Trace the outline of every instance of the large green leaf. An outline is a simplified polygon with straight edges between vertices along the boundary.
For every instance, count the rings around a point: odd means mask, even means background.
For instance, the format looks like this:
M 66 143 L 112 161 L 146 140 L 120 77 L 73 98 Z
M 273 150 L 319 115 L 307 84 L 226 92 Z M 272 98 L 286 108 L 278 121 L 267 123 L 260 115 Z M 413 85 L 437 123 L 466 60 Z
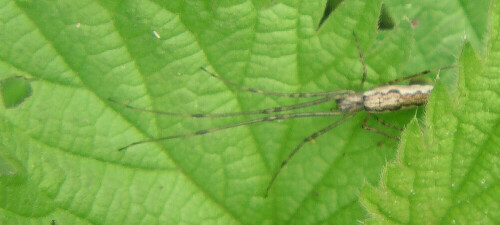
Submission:
M 0 107 L 0 224 L 48 224 L 53 220 L 59 224 L 354 224 L 368 216 L 358 198 L 361 188 L 366 182 L 376 186 L 385 163 L 394 159 L 399 142 L 361 129 L 364 112 L 305 146 L 289 163 L 276 180 L 267 198 L 263 197 L 267 184 L 283 159 L 305 138 L 340 118 L 313 118 L 257 124 L 194 137 L 137 145 L 121 152 L 116 149 L 135 141 L 189 132 L 250 119 L 254 117 L 210 119 L 169 117 L 128 109 L 107 101 L 111 97 L 135 106 L 162 111 L 208 113 L 241 111 L 296 103 L 302 100 L 264 96 L 245 92 L 212 78 L 200 70 L 202 66 L 235 83 L 277 92 L 307 92 L 358 88 L 361 80 L 362 68 L 353 35 L 358 35 L 368 66 L 366 89 L 409 73 L 453 64 L 466 34 L 477 49 L 481 49 L 487 27 L 488 3 L 465 6 L 453 1 L 444 1 L 434 8 L 432 16 L 421 10 L 432 6 L 416 1 L 404 11 L 388 1 L 386 7 L 396 25 L 392 30 L 376 31 L 382 5 L 381 1 L 348 0 L 340 4 L 328 17 L 324 18 L 326 1 L 139 1 L 135 0 L 113 1 L 24 1 L 0 0 L 0 80 L 20 75 L 31 80 L 32 96 L 13 108 Z M 381 116 L 385 120 L 404 127 L 415 114 L 415 109 Z M 440 72 L 444 80 L 437 90 L 453 87 L 454 70 Z M 329 111 L 335 103 L 314 107 L 308 111 Z M 455 21 L 451 29 L 444 29 L 442 21 Z M 469 133 L 465 128 L 461 134 L 467 141 Z M 406 131 L 402 145 L 410 142 Z M 412 28 L 411 21 L 420 21 Z

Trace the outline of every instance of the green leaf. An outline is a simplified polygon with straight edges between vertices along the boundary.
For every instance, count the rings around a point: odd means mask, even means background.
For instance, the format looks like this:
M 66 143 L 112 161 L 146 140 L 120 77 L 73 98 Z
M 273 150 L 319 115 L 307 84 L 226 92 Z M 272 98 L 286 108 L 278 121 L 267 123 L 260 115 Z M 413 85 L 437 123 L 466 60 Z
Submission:
M 262 197 L 272 175 L 291 151 L 305 138 L 340 118 L 308 118 L 255 124 L 193 137 L 137 145 L 120 152 L 116 149 L 137 141 L 186 133 L 252 119 L 252 116 L 212 119 L 171 117 L 134 110 L 109 102 L 110 98 L 141 108 L 182 113 L 212 113 L 244 111 L 297 103 L 305 100 L 274 97 L 245 92 L 211 77 L 199 69 L 204 67 L 222 77 L 238 84 L 275 92 L 319 92 L 344 89 L 358 90 L 363 72 L 353 33 L 358 37 L 367 64 L 368 74 L 364 89 L 422 70 L 451 65 L 460 51 L 463 33 L 475 29 L 477 34 L 487 26 L 487 8 L 483 4 L 467 7 L 467 17 L 462 17 L 464 8 L 443 9 L 453 1 L 440 2 L 432 17 L 420 14 L 407 14 L 408 20 L 387 1 L 386 8 L 395 24 L 394 29 L 377 31 L 382 1 L 349 0 L 340 3 L 328 17 L 323 16 L 327 2 L 323 0 L 306 1 L 140 1 L 134 0 L 112 1 L 52 1 L 0 0 L 0 80 L 18 74 L 37 81 L 31 83 L 33 95 L 15 108 L 0 108 L 0 151 L 1 175 L 16 173 L 20 179 L 0 178 L 0 224 L 50 224 L 53 219 L 59 224 L 355 224 L 367 218 L 368 214 L 358 198 L 364 183 L 374 185 L 379 182 L 381 169 L 396 156 L 397 141 L 361 129 L 364 112 L 303 147 L 280 173 L 267 198 Z M 379 116 L 393 124 L 405 126 L 415 114 L 415 109 Z M 440 71 L 444 84 L 452 83 L 455 71 Z M 325 104 L 301 111 L 329 111 L 336 104 Z M 442 29 L 442 21 L 455 21 L 453 29 Z M 489 82 L 470 81 L 470 89 Z M 408 143 L 412 122 L 401 144 Z M 466 142 L 472 140 L 464 129 L 461 134 Z M 482 34 L 477 36 L 477 45 L 485 41 Z M 430 105 L 442 98 L 438 91 Z M 413 174 L 403 169 L 393 174 Z M 421 10 L 420 1 L 415 1 L 414 6 Z M 415 28 L 411 24 L 415 19 L 420 23 Z M 408 190 L 400 186 L 400 192 L 408 194 Z M 479 128 L 488 140 L 488 132 Z M 456 125 L 463 120 L 456 115 Z M 468 167 L 475 162 L 464 161 Z M 437 90 L 446 89 L 442 83 Z M 371 120 L 368 125 L 378 126 Z
M 499 103 L 500 78 L 498 69 L 500 52 L 499 44 L 500 18 L 500 5 L 496 3 L 492 10 L 492 38 L 488 46 L 488 58 L 482 59 L 476 54 L 471 44 L 467 43 L 461 55 L 459 65 L 460 69 L 457 93 L 451 97 L 444 85 L 439 81 L 428 104 L 425 117 L 421 126 L 415 117 L 407 127 L 399 147 L 397 159 L 387 165 L 378 186 L 367 185 L 362 192 L 362 201 L 370 213 L 372 218 L 367 220 L 367 224 L 498 224 L 500 216 L 500 184 L 500 112 Z
M 425 66 L 436 67 L 450 61 L 457 57 L 457 55 L 449 54 L 443 54 L 443 52 L 460 52 L 462 46 L 455 43 L 464 42 L 465 38 L 483 56 L 485 51 L 488 32 L 488 10 L 491 4 L 491 0 L 465 1 L 441 1 L 437 2 L 432 0 L 412 1 L 414 0 L 386 0 L 384 2 L 393 20 L 397 23 L 404 20 L 411 20 L 415 27 L 415 47 L 412 52 L 411 59 L 406 71 L 410 73 L 427 69 Z M 439 41 L 444 39 L 448 41 Z

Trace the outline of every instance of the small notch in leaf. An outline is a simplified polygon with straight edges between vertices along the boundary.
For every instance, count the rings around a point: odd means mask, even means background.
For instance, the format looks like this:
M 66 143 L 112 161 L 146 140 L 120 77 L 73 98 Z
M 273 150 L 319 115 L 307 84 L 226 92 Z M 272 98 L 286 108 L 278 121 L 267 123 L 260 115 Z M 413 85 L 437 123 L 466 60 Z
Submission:
M 382 7 L 381 13 L 379 18 L 378 29 L 381 30 L 390 30 L 394 28 L 394 23 L 387 10 L 384 4 Z
M 319 30 L 322 25 L 333 11 L 337 8 L 340 3 L 344 1 L 342 0 L 328 0 L 325 8 L 323 16 L 320 21 L 319 26 L 318 24 L 317 30 Z

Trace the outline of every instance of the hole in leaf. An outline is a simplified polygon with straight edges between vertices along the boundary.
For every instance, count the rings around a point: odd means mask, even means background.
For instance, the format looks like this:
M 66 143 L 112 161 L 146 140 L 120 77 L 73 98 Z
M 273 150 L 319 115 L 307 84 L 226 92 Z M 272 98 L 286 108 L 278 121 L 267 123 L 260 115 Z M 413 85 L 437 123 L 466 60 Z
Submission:
M 26 98 L 30 97 L 32 93 L 32 89 L 31 85 L 30 80 L 20 76 L 16 76 L 8 78 L 0 81 L 0 92 L 3 99 L 4 106 L 7 108 L 11 108 L 15 107 L 23 102 Z
M 321 19 L 317 29 L 319 29 L 329 16 L 337 7 L 343 0 L 328 0 L 327 2 L 323 16 Z
M 378 29 L 381 30 L 389 30 L 394 28 L 394 23 L 387 10 L 384 4 L 382 7 L 381 13 L 379 18 Z

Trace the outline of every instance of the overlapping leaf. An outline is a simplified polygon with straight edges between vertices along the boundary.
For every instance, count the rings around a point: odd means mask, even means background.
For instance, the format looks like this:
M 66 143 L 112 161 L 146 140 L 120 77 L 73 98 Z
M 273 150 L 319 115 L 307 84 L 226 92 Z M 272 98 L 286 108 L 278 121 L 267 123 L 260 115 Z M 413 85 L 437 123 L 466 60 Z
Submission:
M 432 17 L 412 12 L 404 19 L 394 11 L 398 6 L 388 1 L 385 5 L 396 23 L 394 30 L 377 32 L 377 24 L 382 5 L 381 1 L 348 0 L 340 4 L 322 24 L 325 1 L 83 1 L 22 1 L 0 0 L 0 79 L 19 75 L 32 79 L 32 96 L 13 109 L 1 108 L 0 119 L 0 223 L 5 224 L 49 224 L 53 219 L 58 224 L 309 224 L 355 223 L 367 216 L 359 200 L 359 190 L 366 181 L 376 185 L 385 162 L 394 158 L 397 142 L 360 129 L 362 114 L 304 147 L 278 178 L 267 199 L 263 197 L 266 185 L 284 157 L 304 138 L 339 118 L 308 119 L 277 122 L 237 128 L 196 137 L 139 145 L 121 152 L 116 149 L 135 141 L 194 131 L 253 118 L 247 117 L 211 120 L 166 117 L 130 110 L 108 102 L 109 97 L 139 107 L 176 112 L 219 112 L 240 111 L 295 103 L 299 100 L 261 96 L 241 91 L 208 76 L 198 68 L 202 66 L 236 83 L 273 91 L 298 92 L 359 88 L 362 70 L 352 32 L 358 35 L 368 66 L 367 88 L 402 75 L 402 71 L 412 72 L 451 64 L 463 41 L 457 37 L 475 27 L 472 43 L 481 43 L 486 20 L 481 19 L 486 10 L 482 5 L 451 8 L 449 12 L 437 5 Z M 402 126 L 414 115 L 415 110 L 382 117 Z M 440 29 L 443 25 L 438 21 L 454 19 L 460 22 L 452 29 Z M 460 10 L 469 12 L 467 18 L 450 17 Z M 331 110 L 332 104 L 309 109 L 313 111 Z M 412 27 L 410 21 L 418 19 L 420 25 Z M 415 3 L 415 11 L 422 9 Z

